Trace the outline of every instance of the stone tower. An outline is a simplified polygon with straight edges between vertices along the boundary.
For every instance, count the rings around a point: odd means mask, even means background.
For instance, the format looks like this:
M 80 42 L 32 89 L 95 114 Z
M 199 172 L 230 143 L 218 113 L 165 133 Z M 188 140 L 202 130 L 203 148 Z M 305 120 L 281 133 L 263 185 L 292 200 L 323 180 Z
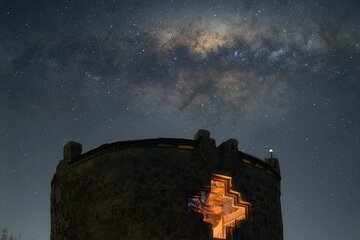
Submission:
M 278 160 L 272 157 L 263 161 L 238 150 L 238 142 L 233 138 L 217 146 L 207 130 L 199 130 L 193 140 L 184 139 L 164 138 L 119 142 L 103 145 L 82 155 L 82 144 L 70 141 L 64 148 L 64 159 L 60 161 L 51 183 L 51 240 L 155 239 L 153 240 L 181 239 L 208 240 L 212 239 L 253 240 L 283 240 L 282 219 L 280 197 L 280 170 Z

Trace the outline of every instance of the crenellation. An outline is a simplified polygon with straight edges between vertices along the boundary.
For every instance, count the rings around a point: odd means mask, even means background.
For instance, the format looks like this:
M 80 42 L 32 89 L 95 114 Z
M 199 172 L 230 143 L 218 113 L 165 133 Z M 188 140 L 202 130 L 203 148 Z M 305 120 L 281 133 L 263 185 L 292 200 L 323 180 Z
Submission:
M 245 240 L 283 240 L 281 215 L 279 166 L 277 158 L 262 160 L 238 151 L 238 140 L 230 139 L 216 147 L 214 139 L 210 138 L 210 132 L 206 130 L 199 130 L 193 140 L 181 139 L 155 139 L 120 142 L 104 145 L 83 155 L 81 143 L 69 142 L 64 148 L 64 160 L 60 161 L 52 182 L 51 199 L 51 240 L 144 239 L 204 239 L 208 240 L 213 239 L 213 225 L 205 220 L 205 213 L 195 212 L 189 208 L 189 199 L 198 199 L 202 196 L 208 199 L 206 192 L 212 191 L 211 182 L 214 178 L 214 173 L 219 179 L 226 178 L 225 197 L 238 199 L 239 209 L 247 209 L 242 218 L 236 218 L 233 224 L 224 226 L 225 232 L 220 239 Z
M 266 158 L 265 161 L 267 163 L 280 174 L 280 169 L 279 160 L 277 158 L 273 158 L 273 157 L 271 158 Z
M 81 155 L 82 151 L 82 146 L 80 143 L 72 141 L 70 141 L 64 146 L 63 151 L 63 159 L 69 162 L 73 161 L 73 160 Z

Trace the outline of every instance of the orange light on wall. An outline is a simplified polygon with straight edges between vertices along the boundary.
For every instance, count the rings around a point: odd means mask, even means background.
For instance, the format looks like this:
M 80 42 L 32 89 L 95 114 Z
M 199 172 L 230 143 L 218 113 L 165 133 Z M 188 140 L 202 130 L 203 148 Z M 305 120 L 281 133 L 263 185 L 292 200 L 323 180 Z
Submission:
M 236 227 L 236 221 L 244 220 L 248 218 L 250 208 L 251 204 L 246 202 L 242 201 L 240 197 L 240 193 L 233 190 L 231 190 L 231 177 L 217 174 L 213 174 L 211 181 L 210 191 L 206 193 L 202 192 L 202 196 L 197 198 L 198 204 L 197 203 L 195 211 L 203 213 L 204 217 L 204 221 L 212 224 L 213 234 L 213 238 L 226 239 L 226 227 Z

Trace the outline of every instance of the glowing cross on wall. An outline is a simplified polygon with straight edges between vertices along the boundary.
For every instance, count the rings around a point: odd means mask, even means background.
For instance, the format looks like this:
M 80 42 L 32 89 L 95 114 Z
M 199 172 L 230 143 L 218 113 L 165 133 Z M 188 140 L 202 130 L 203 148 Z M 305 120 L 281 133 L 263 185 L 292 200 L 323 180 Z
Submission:
M 236 227 L 236 221 L 247 219 L 249 214 L 250 204 L 246 202 L 241 201 L 239 193 L 231 189 L 231 177 L 217 174 L 212 175 L 210 190 L 201 192 L 201 196 L 195 196 L 189 199 L 188 206 L 190 211 L 202 212 L 204 216 L 204 221 L 212 224 L 213 234 L 213 238 L 226 239 L 226 235 L 227 227 Z

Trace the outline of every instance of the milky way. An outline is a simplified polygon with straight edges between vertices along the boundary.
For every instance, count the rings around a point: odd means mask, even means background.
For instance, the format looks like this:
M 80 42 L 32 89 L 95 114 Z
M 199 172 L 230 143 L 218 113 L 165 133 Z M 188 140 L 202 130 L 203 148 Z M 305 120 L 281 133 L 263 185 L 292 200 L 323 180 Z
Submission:
M 229 138 L 239 139 L 239 149 L 262 158 L 266 156 L 268 147 L 273 147 L 281 162 L 283 178 L 283 207 L 285 239 L 343 239 L 360 239 L 360 227 L 357 214 L 360 210 L 360 183 L 357 147 L 360 142 L 360 83 L 360 23 L 358 14 L 360 7 L 358 1 L 147 1 L 0 1 L 0 147 L 0 190 L 3 196 L 0 201 L 0 227 L 7 226 L 14 235 L 22 232 L 24 238 L 49 239 L 49 185 L 64 144 L 71 139 L 81 142 L 86 151 L 107 142 L 140 138 L 171 137 L 192 138 L 198 128 L 209 129 L 218 143 Z

